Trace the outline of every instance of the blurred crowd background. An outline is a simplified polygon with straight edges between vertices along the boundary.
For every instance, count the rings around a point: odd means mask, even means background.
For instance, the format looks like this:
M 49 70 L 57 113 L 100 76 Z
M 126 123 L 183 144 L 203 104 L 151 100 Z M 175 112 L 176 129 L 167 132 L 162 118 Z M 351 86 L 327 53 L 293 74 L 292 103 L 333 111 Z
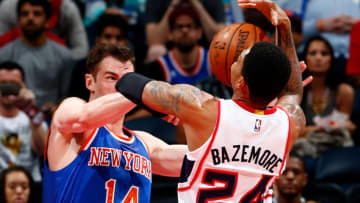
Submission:
M 0 0 L 0 195 L 0 202 L 11 202 L 15 195 L 21 193 L 27 202 L 41 202 L 43 153 L 48 129 L 51 124 L 51 117 L 57 106 L 65 97 L 74 96 L 87 100 L 89 95 L 85 85 L 86 58 L 90 48 L 99 43 L 116 44 L 130 47 L 136 56 L 136 71 L 154 79 L 167 81 L 172 84 L 181 83 L 192 84 L 221 98 L 231 98 L 231 89 L 220 82 L 211 74 L 211 67 L 207 57 L 210 43 L 215 34 L 227 25 L 240 22 L 250 22 L 260 27 L 272 38 L 275 28 L 256 10 L 238 8 L 236 0 Z M 360 21 L 360 0 L 273 0 L 286 11 L 291 21 L 293 35 L 299 59 L 305 61 L 309 68 L 302 74 L 314 76 L 313 82 L 305 88 L 302 105 L 307 121 L 307 125 L 291 152 L 286 169 L 281 177 L 274 183 L 275 195 L 274 202 L 360 202 Z M 137 108 L 127 116 L 125 124 L 128 128 L 148 131 L 170 144 L 179 143 L 186 143 L 181 126 L 176 127 L 158 118 L 152 117 L 146 110 Z M 177 202 L 176 189 L 178 179 L 153 176 L 152 202 Z

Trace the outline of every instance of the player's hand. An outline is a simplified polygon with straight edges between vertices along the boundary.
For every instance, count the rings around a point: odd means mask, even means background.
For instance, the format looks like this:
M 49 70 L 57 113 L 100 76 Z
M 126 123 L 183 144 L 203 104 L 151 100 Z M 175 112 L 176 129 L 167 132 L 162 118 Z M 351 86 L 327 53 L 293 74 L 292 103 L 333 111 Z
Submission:
M 286 13 L 275 3 L 270 0 L 238 0 L 238 6 L 242 8 L 254 8 L 258 10 L 275 26 L 277 26 L 283 24 L 290 25 L 290 21 Z
M 174 126 L 178 126 L 180 122 L 180 119 L 177 117 L 173 115 L 168 115 L 161 118 L 169 123 L 173 124 Z
M 302 81 L 302 83 L 303 87 L 304 87 L 311 83 L 313 79 L 313 78 L 312 76 L 308 76 L 307 78 Z M 298 64 L 300 64 L 300 68 L 301 72 L 304 72 L 307 68 L 307 66 L 304 61 L 302 61 Z

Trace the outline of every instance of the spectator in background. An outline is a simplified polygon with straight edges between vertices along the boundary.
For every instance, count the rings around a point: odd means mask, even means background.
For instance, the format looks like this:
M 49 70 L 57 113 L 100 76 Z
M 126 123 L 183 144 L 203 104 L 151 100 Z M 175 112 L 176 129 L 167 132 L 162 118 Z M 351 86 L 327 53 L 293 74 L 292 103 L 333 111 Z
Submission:
M 96 25 L 96 38 L 95 40 L 96 44 L 110 44 L 126 46 L 130 45 L 128 38 L 128 25 L 125 19 L 121 15 L 113 14 L 107 14 L 105 13 L 97 20 Z M 78 62 L 73 72 L 71 77 L 70 90 L 70 96 L 73 96 L 81 98 L 85 100 L 89 100 L 89 92 L 85 84 L 86 64 L 86 57 L 84 59 Z
M 0 171 L 14 165 L 20 165 L 26 168 L 32 175 L 35 181 L 41 181 L 40 166 L 40 162 L 39 158 L 43 153 L 43 149 L 45 145 L 47 127 L 45 123 L 37 120 L 29 111 L 24 112 L 19 108 L 18 104 L 27 104 L 27 106 L 33 105 L 35 98 L 33 93 L 25 87 L 24 80 L 24 73 L 22 68 L 18 64 L 11 62 L 0 63 L 0 83 L 1 87 L 0 106 Z
M 349 55 L 348 51 L 349 47 L 349 34 L 352 27 L 356 22 L 360 20 L 360 1 L 354 0 L 332 0 L 331 2 L 327 0 L 311 0 L 308 4 L 304 17 L 303 26 L 304 39 L 307 40 L 311 37 L 319 34 L 328 40 L 334 49 L 335 63 L 335 73 L 341 81 L 346 81 L 345 72 L 345 68 L 346 60 Z
M 183 2 L 180 0 L 147 0 L 146 4 L 146 8 L 145 19 L 147 20 L 146 25 L 146 35 L 148 46 L 147 62 L 151 62 L 160 56 L 164 55 L 167 52 L 166 43 L 168 39 L 167 36 L 169 32 L 168 22 L 169 16 L 172 12 L 175 7 L 178 3 Z M 203 40 L 204 46 L 207 47 L 213 37 L 218 31 L 224 27 L 225 18 L 224 13 L 224 8 L 223 4 L 221 0 L 214 0 L 210 1 L 202 0 L 188 0 L 187 2 L 193 5 L 193 6 L 200 17 L 200 23 L 204 32 L 206 39 Z
M 182 2 L 175 5 L 168 17 L 169 39 L 173 44 L 173 48 L 164 55 L 159 57 L 155 61 L 148 64 L 143 72 L 144 75 L 157 80 L 167 81 L 171 84 L 179 84 L 183 83 L 188 84 L 193 84 L 210 76 L 211 76 L 211 69 L 208 57 L 208 50 L 198 44 L 203 34 L 203 28 L 202 28 L 199 14 L 193 6 L 193 5 L 188 2 Z M 185 138 L 182 126 L 178 126 L 176 130 L 176 138 L 178 143 L 185 144 Z M 127 119 L 131 119 L 149 116 L 149 114 L 141 110 L 127 117 Z
M 0 61 L 10 60 L 18 63 L 24 68 L 25 76 L 25 80 L 27 87 L 35 93 L 36 97 L 36 106 L 43 108 L 44 106 L 56 108 L 54 106 L 64 98 L 68 94 L 69 80 L 73 64 L 70 50 L 52 41 L 47 39 L 45 32 L 50 15 L 50 3 L 46 0 L 19 0 L 17 13 L 18 17 L 18 25 L 21 31 L 21 38 L 14 41 L 8 44 L 4 47 L 0 48 Z
M 79 1 L 83 1 L 85 10 L 84 22 L 88 36 L 90 47 L 94 46 L 95 42 L 96 34 L 96 23 L 99 17 L 104 13 L 109 14 L 116 14 L 120 15 L 124 17 L 128 24 L 128 38 L 132 43 L 131 49 L 135 52 L 136 62 L 141 62 L 145 59 L 147 45 L 145 38 L 145 25 L 144 20 L 145 8 L 146 0 L 77 0 Z
M 303 203 L 307 202 L 303 196 L 303 190 L 308 182 L 308 178 L 305 169 L 305 164 L 303 159 L 299 156 L 292 152 L 290 152 L 289 157 L 286 163 L 286 168 L 276 181 L 275 184 L 277 191 L 276 195 L 273 199 L 273 203 Z
M 352 145 L 352 141 L 349 132 L 353 131 L 355 127 L 350 118 L 352 111 L 354 96 L 354 90 L 350 85 L 343 83 L 337 85 L 331 77 L 333 69 L 333 50 L 329 42 L 324 38 L 319 36 L 315 36 L 308 41 L 305 45 L 303 56 L 307 65 L 307 70 L 313 77 L 313 82 L 304 89 L 304 96 L 302 102 L 302 108 L 305 114 L 307 125 L 303 132 L 305 147 L 315 143 L 315 145 L 307 150 L 303 150 L 306 154 L 315 158 L 323 152 L 332 147 Z
M 88 50 L 88 44 L 87 37 L 83 23 L 81 18 L 80 13 L 75 3 L 70 0 L 48 0 L 50 3 L 52 12 L 50 16 L 48 16 L 49 19 L 47 28 L 52 32 L 65 41 L 66 45 L 71 49 L 73 58 L 75 60 L 80 59 L 86 57 Z M 0 33 L 3 34 L 13 29 L 18 25 L 17 11 L 17 5 L 20 0 L 3 0 L 0 5 Z M 14 37 L 20 35 L 19 31 Z M 36 3 L 36 0 L 31 1 Z
M 1 172 L 0 177 L 0 202 L 5 203 L 27 203 L 31 202 L 32 191 L 33 181 L 30 174 L 29 173 L 25 168 L 19 167 L 13 167 L 5 170 Z
M 179 3 L 174 7 L 169 15 L 169 19 L 167 20 L 169 29 L 169 39 L 173 44 L 173 48 L 164 55 L 160 57 L 155 61 L 147 65 L 144 75 L 157 80 L 167 81 L 171 84 L 177 84 L 181 83 L 192 84 L 195 82 L 208 77 L 211 75 L 211 69 L 208 58 L 208 50 L 198 45 L 203 32 L 199 15 L 193 6 L 188 3 Z
M 357 127 L 353 137 L 355 142 L 355 144 L 359 145 L 360 143 L 360 21 L 353 26 L 350 37 L 349 58 L 347 63 L 347 67 L 346 72 L 348 76 L 350 76 L 355 92 L 354 106 L 352 115 L 352 119 L 355 123 Z

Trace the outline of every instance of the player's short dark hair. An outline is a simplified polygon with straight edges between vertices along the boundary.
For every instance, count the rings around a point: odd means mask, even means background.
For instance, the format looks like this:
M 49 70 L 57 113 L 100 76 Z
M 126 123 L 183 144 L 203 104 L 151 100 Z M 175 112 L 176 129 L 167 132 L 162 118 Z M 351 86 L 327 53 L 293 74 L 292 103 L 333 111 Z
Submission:
M 110 44 L 96 44 L 95 47 L 91 49 L 87 59 L 87 73 L 92 73 L 90 74 L 96 75 L 97 71 L 97 67 L 100 62 L 106 57 L 111 56 L 117 59 L 122 62 L 125 62 L 130 60 L 134 65 L 135 61 L 135 58 L 133 53 L 128 47 Z
M 25 75 L 24 70 L 18 63 L 11 61 L 5 61 L 1 63 L 0 64 L 0 70 L 4 70 L 3 69 L 11 71 L 14 70 L 19 70 L 21 72 L 22 80 L 25 81 Z
M 106 14 L 101 15 L 97 21 L 96 22 L 96 36 L 100 36 L 104 31 L 106 27 L 111 26 L 116 27 L 122 31 L 123 37 L 128 38 L 128 24 L 126 20 L 120 15 L 113 14 L 109 14 L 105 13 Z
M 28 178 L 29 182 L 30 191 L 30 195 L 29 199 L 31 203 L 31 196 L 32 192 L 31 189 L 33 188 L 34 182 L 31 175 L 24 167 L 20 166 L 12 166 L 14 167 L 10 167 L 2 171 L 0 175 L 0 202 L 6 202 L 5 191 L 5 184 L 6 176 L 12 172 L 20 172 L 24 173 L 27 178 Z
M 20 12 L 20 11 L 22 7 L 25 3 L 30 3 L 32 5 L 38 6 L 42 6 L 43 8 L 47 19 L 49 19 L 51 15 L 51 6 L 48 0 L 19 0 L 17 4 L 17 15 L 19 18 Z
M 242 74 L 246 83 L 248 86 L 250 95 L 250 99 L 254 102 L 258 104 L 264 105 L 268 103 L 275 98 L 281 93 L 288 82 L 290 75 L 291 71 L 291 67 L 290 62 L 287 56 L 280 48 L 275 45 L 268 42 L 258 42 L 252 47 L 250 51 L 245 57 L 243 65 Z

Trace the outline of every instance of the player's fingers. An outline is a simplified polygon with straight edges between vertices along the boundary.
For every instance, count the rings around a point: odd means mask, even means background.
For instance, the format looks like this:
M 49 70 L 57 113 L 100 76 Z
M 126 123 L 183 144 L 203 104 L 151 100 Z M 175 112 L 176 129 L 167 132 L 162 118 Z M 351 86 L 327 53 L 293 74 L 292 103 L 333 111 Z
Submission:
M 236 2 L 241 3 L 248 3 L 252 1 L 248 0 L 239 0 Z
M 303 87 L 304 87 L 311 83 L 313 79 L 313 77 L 311 76 L 309 76 L 304 80 L 302 82 Z
M 238 6 L 241 7 L 251 8 L 256 6 L 256 4 L 252 3 L 238 3 Z
M 278 14 L 275 10 L 271 10 L 271 20 L 273 25 L 276 26 L 278 25 Z
M 300 61 L 299 65 L 300 63 L 300 68 L 301 72 L 304 72 L 307 68 L 307 66 L 304 61 Z
M 174 121 L 172 123 L 176 126 L 179 124 L 180 120 L 180 119 L 176 117 Z
M 239 0 L 236 2 L 241 3 L 255 3 L 253 4 L 259 3 L 270 2 L 267 0 Z

